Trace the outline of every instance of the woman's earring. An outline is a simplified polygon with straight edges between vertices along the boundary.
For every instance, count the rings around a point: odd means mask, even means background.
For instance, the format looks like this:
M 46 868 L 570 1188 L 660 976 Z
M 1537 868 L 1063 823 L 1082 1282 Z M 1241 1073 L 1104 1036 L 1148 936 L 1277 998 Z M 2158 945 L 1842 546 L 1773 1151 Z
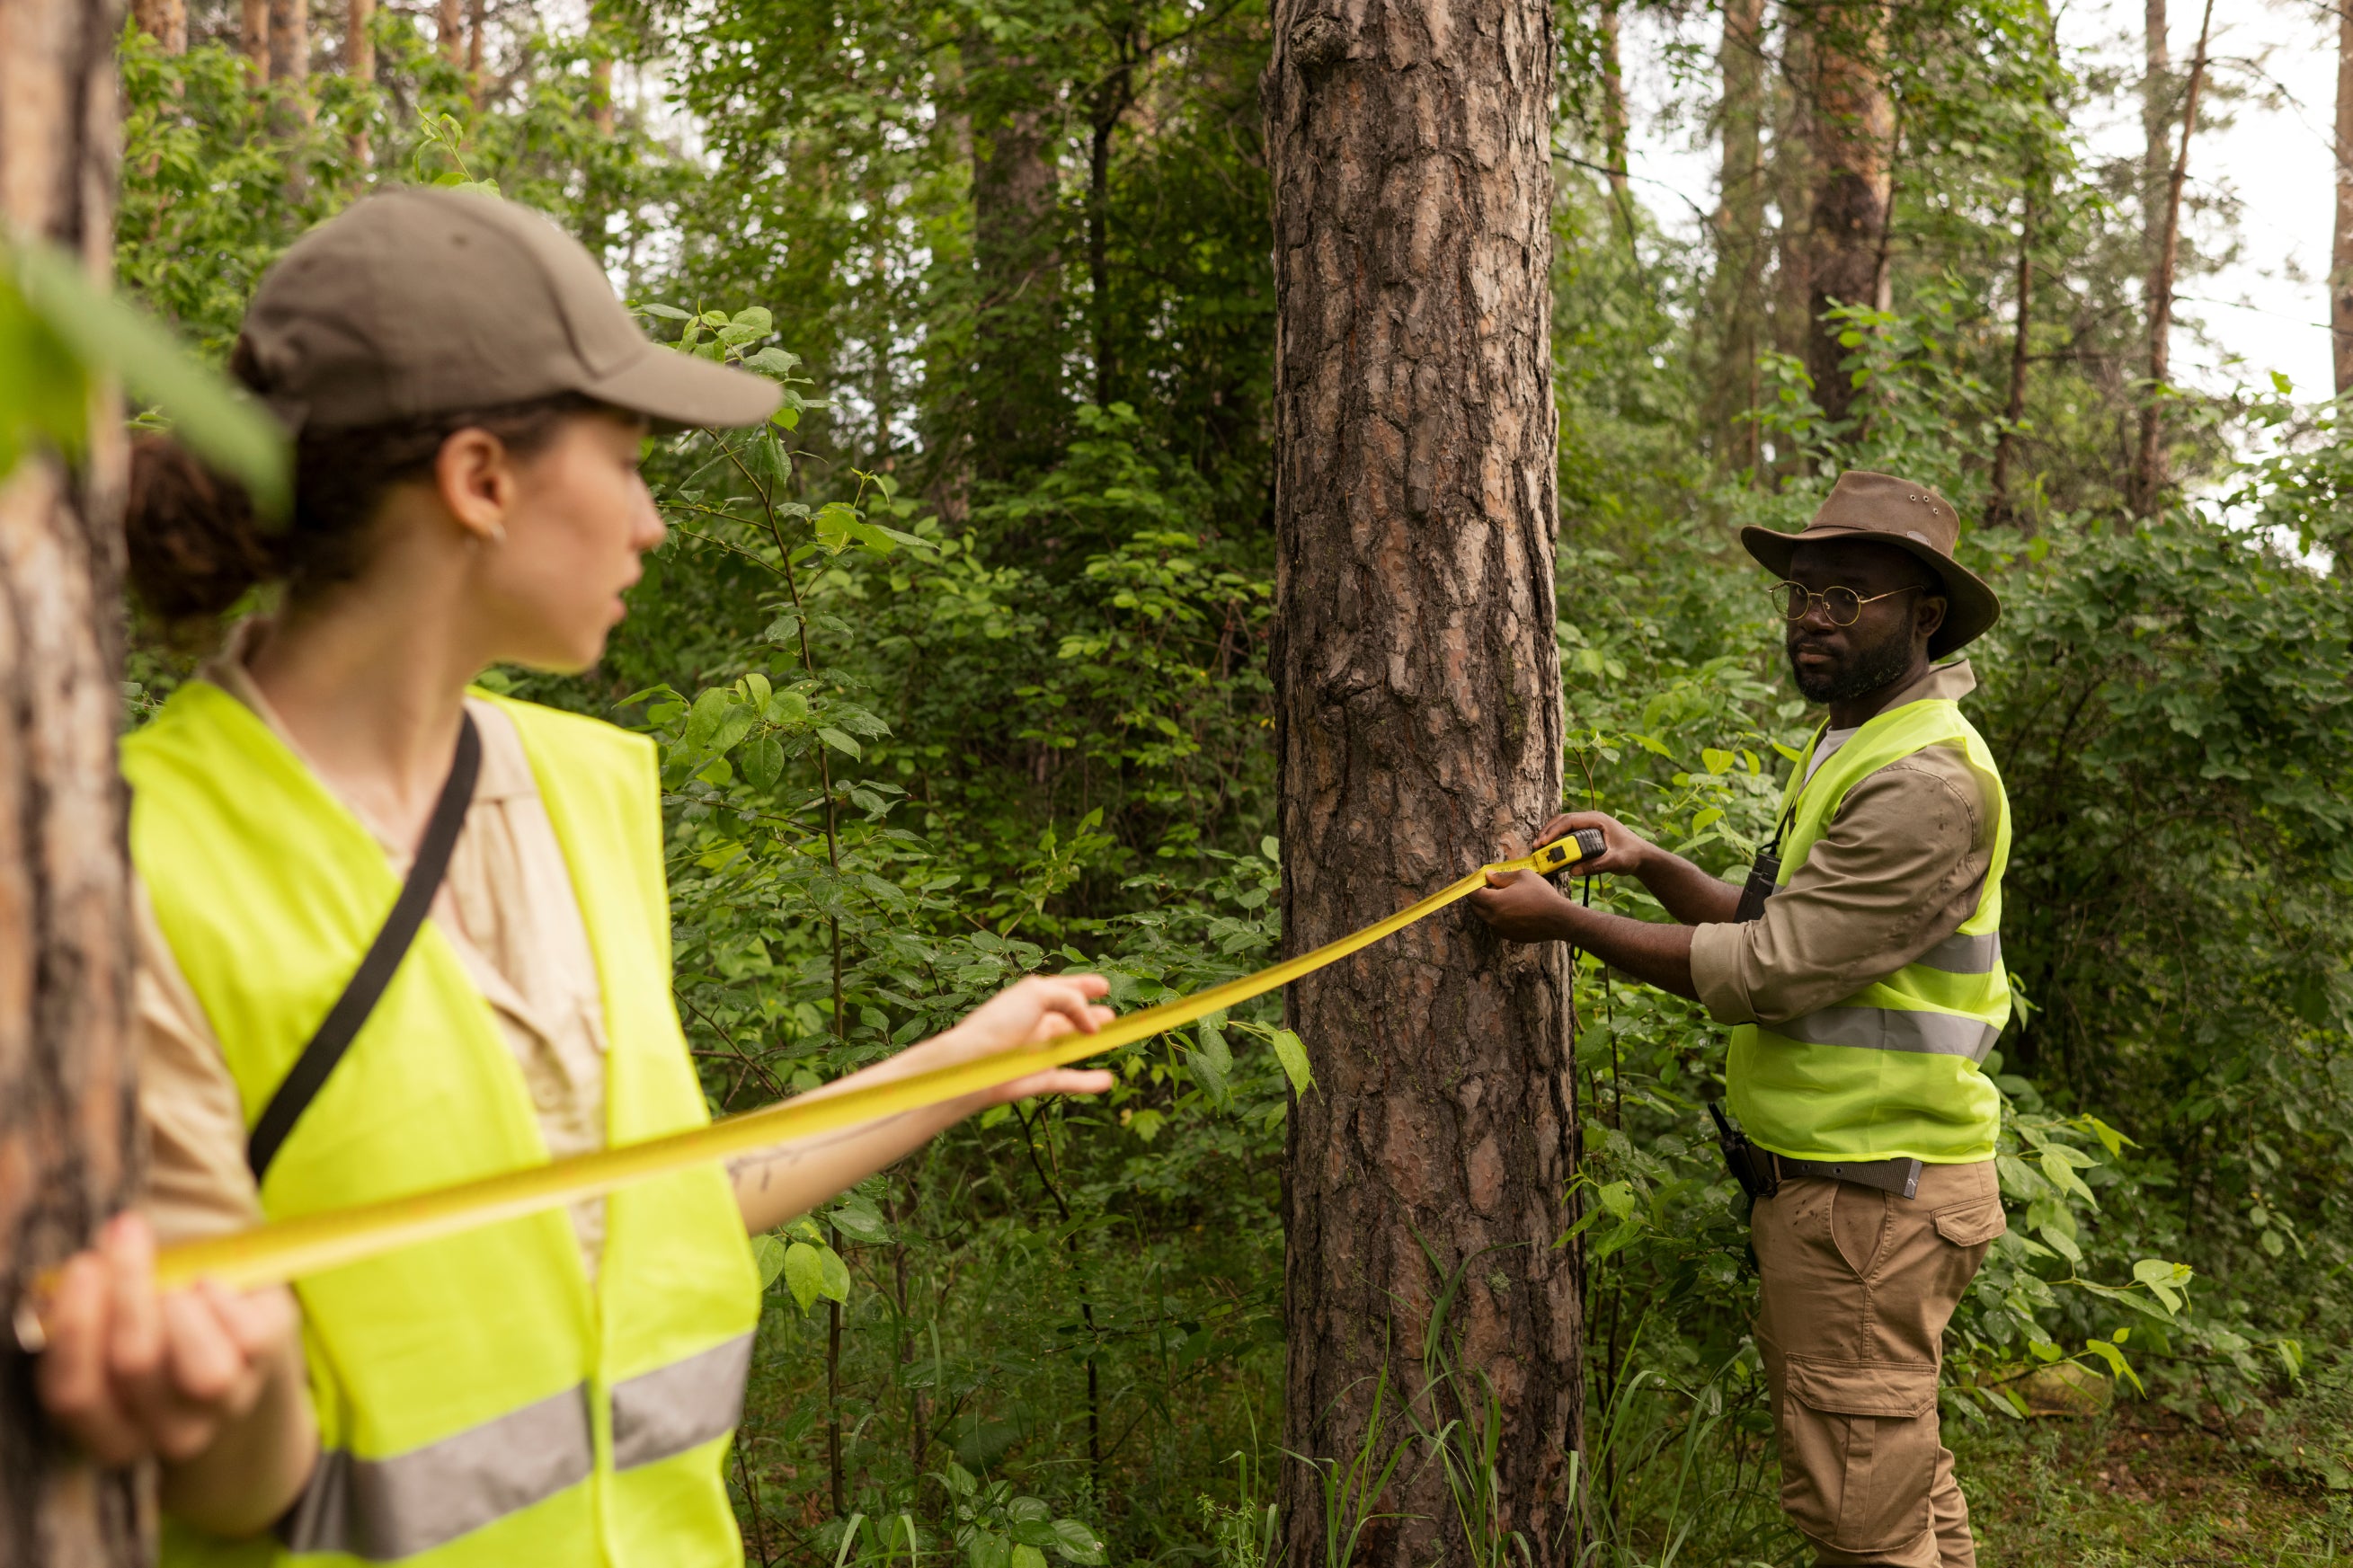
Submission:
M 479 534 L 475 536 L 478 543 L 485 541 L 493 545 L 501 545 L 506 542 L 506 534 L 502 522 L 492 522 L 488 527 L 486 534 Z

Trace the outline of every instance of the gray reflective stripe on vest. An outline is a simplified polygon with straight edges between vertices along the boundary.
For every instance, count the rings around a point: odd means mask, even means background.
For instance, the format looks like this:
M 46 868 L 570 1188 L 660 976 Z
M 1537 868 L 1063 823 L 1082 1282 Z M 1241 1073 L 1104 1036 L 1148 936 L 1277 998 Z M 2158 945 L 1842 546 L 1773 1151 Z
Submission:
M 419 1448 L 385 1458 L 359 1458 L 342 1449 L 323 1451 L 301 1497 L 280 1531 L 293 1553 L 342 1553 L 374 1562 L 390 1562 L 421 1553 L 579 1484 L 592 1474 L 594 1458 L 586 1389 L 575 1387 Z
M 372 1562 L 391 1562 L 425 1552 L 587 1480 L 595 1467 L 587 1390 L 577 1386 L 405 1454 L 363 1459 L 343 1450 L 325 1450 L 280 1534 L 293 1553 L 340 1553 Z M 754 1339 L 749 1333 L 617 1385 L 612 1390 L 614 1468 L 618 1471 L 666 1458 L 725 1435 L 739 1419 Z
M 700 1353 L 614 1385 L 612 1393 L 612 1441 L 615 1469 L 624 1470 L 668 1458 L 726 1435 L 739 1421 L 754 1342 L 753 1334 L 747 1333 Z
M 1965 1015 L 1930 1011 L 1841 1006 L 1823 1009 L 1783 1023 L 1761 1026 L 1763 1031 L 1802 1043 L 1962 1057 L 1980 1064 L 2000 1037 L 2001 1028 Z
M 1915 962 L 1921 966 L 1947 973 L 1969 974 L 1996 973 L 2000 965 L 2000 937 L 1997 931 L 1976 935 L 1956 934 L 1933 947 Z

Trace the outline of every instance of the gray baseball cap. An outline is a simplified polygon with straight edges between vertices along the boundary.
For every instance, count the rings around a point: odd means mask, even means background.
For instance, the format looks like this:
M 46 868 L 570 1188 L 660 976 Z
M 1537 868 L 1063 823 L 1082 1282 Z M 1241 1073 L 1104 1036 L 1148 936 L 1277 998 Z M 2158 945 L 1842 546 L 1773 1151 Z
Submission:
M 362 426 L 461 410 L 486 409 L 571 392 L 644 416 L 661 426 L 729 427 L 760 424 L 779 406 L 779 388 L 758 376 L 664 347 L 649 339 L 617 297 L 601 267 L 580 243 L 535 212 L 484 193 L 399 186 L 382 189 L 302 236 L 262 278 L 238 339 L 240 371 L 290 430 Z

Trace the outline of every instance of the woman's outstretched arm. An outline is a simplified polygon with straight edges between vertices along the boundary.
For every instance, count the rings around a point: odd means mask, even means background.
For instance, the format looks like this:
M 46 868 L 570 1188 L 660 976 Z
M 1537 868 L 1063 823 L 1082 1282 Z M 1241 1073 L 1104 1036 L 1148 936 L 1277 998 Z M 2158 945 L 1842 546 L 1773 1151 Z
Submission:
M 958 1121 L 990 1105 L 1046 1094 L 1094 1094 L 1108 1090 L 1113 1079 L 1108 1071 L 1059 1068 L 1042 1071 L 997 1088 L 832 1133 L 787 1143 L 730 1162 L 729 1172 L 747 1230 L 761 1233 L 807 1213 L 919 1147 Z M 1018 1048 L 1039 1047 L 1075 1029 L 1092 1032 L 1113 1016 L 1110 1009 L 1095 1005 L 1109 990 L 1102 975 L 1081 974 L 1028 977 L 997 994 L 949 1030 L 814 1092 L 818 1095 L 836 1093 Z

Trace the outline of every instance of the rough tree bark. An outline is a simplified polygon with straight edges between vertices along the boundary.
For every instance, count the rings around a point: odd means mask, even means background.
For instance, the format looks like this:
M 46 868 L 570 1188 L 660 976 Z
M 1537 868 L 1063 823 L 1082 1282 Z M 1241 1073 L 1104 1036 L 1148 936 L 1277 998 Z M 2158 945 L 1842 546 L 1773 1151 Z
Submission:
M 465 46 L 464 28 L 464 0 L 438 0 L 436 20 L 436 42 L 444 60 L 453 66 L 462 66 L 464 59 Z
M 1762 157 L 1764 112 L 1764 0 L 1726 0 L 1719 50 L 1722 92 L 1720 110 L 1720 202 L 1715 219 L 1716 258 L 1710 290 L 1715 359 L 1704 381 L 1708 426 L 1715 438 L 1720 468 L 1746 468 L 1756 483 L 1763 469 L 1759 430 L 1752 417 L 1758 398 L 1757 367 L 1767 254 L 1766 217 L 1767 188 Z
M 1285 949 L 1300 952 L 1385 914 L 1496 854 L 1559 806 L 1563 723 L 1554 629 L 1556 423 L 1550 374 L 1552 9 L 1541 0 L 1325 11 L 1314 0 L 1277 0 L 1263 95 L 1272 181 L 1278 337 L 1275 401 L 1279 626 L 1276 647 Z M 1482 1414 L 1480 1389 L 1491 1383 L 1503 1415 L 1496 1530 L 1519 1534 L 1541 1568 L 1576 1560 L 1568 1455 L 1580 1443 L 1582 1320 L 1573 1257 L 1554 1245 L 1568 1225 L 1574 1120 L 1566 957 L 1557 947 L 1508 947 L 1457 910 L 1292 987 L 1288 1013 L 1314 1058 L 1317 1082 L 1291 1117 L 1286 1167 L 1286 1448 L 1345 1462 L 1366 1441 L 1377 1380 L 1387 1374 L 1386 1450 L 1410 1428 Z M 1465 1560 L 1442 1467 L 1414 1458 L 1370 1511 L 1399 1515 L 1366 1529 L 1356 1561 L 1370 1568 Z M 1315 1471 L 1294 1461 L 1282 1472 L 1282 1518 L 1293 1563 L 1323 1562 L 1324 1501 Z M 1443 1342 L 1460 1375 L 1427 1396 L 1423 1345 L 1434 1307 L 1459 1272 Z
M 90 1241 L 100 1219 L 124 1202 L 132 1173 L 133 1087 L 127 1031 L 131 961 L 124 835 L 126 800 L 113 760 L 123 646 L 118 615 L 124 447 L 119 406 L 108 396 L 92 403 L 90 450 L 78 468 L 30 458 L 0 484 L 0 1568 L 92 1568 L 144 1562 L 153 1535 L 150 1489 L 143 1475 L 99 1472 L 67 1450 L 46 1426 L 31 1396 L 32 1364 L 7 1330 L 35 1275 Z M 121 11 L 98 0 L 0 0 L 0 225 L 65 247 L 101 278 L 111 263 L 118 143 L 112 47 Z
M 2335 139 L 2335 217 L 2330 282 L 2334 389 L 2340 397 L 2353 388 L 2353 0 L 2337 0 L 2338 62 Z
M 2206 0 L 2198 44 L 2186 87 L 2179 150 L 2170 172 L 2148 302 L 2147 388 L 2141 410 L 2138 449 L 2132 475 L 2133 507 L 2137 515 L 2147 518 L 2157 510 L 2169 479 L 2162 437 L 2165 389 L 2169 374 L 2169 342 L 2179 248 L 2180 216 L 2189 147 L 2195 132 L 2199 101 L 2207 66 L 2214 0 Z
M 1889 163 L 1894 124 L 1883 57 L 1887 12 L 1883 0 L 1833 0 L 1805 16 L 1811 46 L 1810 161 L 1814 175 L 1806 268 L 1809 326 L 1805 359 L 1818 402 L 1831 419 L 1846 418 L 1855 399 L 1851 374 L 1841 368 L 1851 351 L 1839 342 L 1843 327 L 1825 314 L 1837 304 L 1883 306 L 1883 266 L 1892 187 Z

